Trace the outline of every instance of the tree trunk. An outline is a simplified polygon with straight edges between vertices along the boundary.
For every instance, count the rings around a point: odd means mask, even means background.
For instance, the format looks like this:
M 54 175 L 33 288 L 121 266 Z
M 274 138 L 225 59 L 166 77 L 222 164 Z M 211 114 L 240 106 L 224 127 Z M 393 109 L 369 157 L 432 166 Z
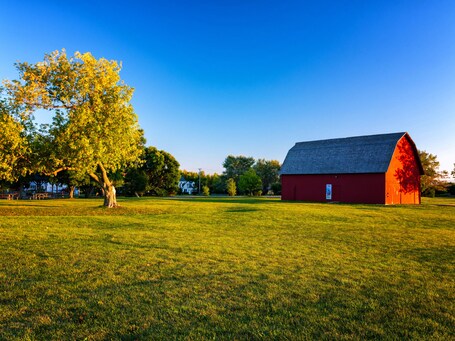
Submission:
M 70 186 L 69 194 L 69 198 L 72 199 L 74 198 L 74 194 L 75 186 Z
M 104 206 L 111 208 L 118 207 L 116 196 L 116 190 L 112 182 L 109 178 L 107 172 L 101 163 L 97 166 L 101 172 L 102 177 L 101 179 L 94 173 L 89 174 L 100 186 L 104 199 Z
M 107 185 L 106 183 L 104 190 L 104 206 L 111 208 L 116 207 L 118 206 L 116 198 L 116 190 L 114 186 L 112 185 Z

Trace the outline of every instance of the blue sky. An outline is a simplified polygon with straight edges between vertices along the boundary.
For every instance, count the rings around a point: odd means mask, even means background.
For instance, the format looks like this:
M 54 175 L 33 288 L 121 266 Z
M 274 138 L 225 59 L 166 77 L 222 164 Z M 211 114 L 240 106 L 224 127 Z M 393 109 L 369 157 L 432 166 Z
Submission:
M 16 78 L 15 61 L 39 62 L 46 53 L 65 48 L 69 54 L 79 51 L 123 62 L 121 76 L 127 84 L 135 88 L 133 104 L 149 144 L 174 154 L 183 169 L 194 170 L 201 168 L 209 173 L 222 172 L 222 162 L 228 154 L 243 155 L 283 161 L 288 150 L 295 142 L 311 140 L 404 131 L 408 131 L 418 147 L 437 155 L 443 169 L 452 170 L 455 156 L 455 1 L 160 1 L 0 1 L 0 78 Z

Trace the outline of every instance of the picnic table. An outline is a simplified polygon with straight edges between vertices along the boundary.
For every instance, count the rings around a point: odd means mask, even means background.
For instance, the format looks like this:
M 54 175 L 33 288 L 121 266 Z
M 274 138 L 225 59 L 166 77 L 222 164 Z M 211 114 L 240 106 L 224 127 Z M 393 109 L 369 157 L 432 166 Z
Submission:
M 12 193 L 4 193 L 0 194 L 0 199 L 5 199 L 10 200 L 19 199 L 19 193 L 14 192 Z
M 34 193 L 31 198 L 31 199 L 38 200 L 45 199 L 49 198 L 49 193 L 43 192 L 45 193 Z

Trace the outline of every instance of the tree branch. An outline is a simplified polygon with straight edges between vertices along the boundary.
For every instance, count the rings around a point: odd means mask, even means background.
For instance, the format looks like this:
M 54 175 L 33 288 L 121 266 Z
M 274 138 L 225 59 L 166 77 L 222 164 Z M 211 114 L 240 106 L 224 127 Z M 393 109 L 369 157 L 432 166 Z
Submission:
M 99 169 L 100 168 L 104 183 L 109 186 L 111 185 L 111 182 L 109 178 L 108 177 L 107 172 L 101 162 L 99 162 L 98 165 Z
M 65 105 L 65 104 L 60 105 L 54 104 L 49 104 L 47 105 L 42 103 L 36 102 L 24 101 L 25 104 L 29 107 L 34 107 L 32 108 L 41 107 L 46 110 L 53 109 L 74 109 L 80 106 L 81 103 L 76 103 L 69 105 L 70 104 Z
M 99 178 L 95 173 L 89 173 L 89 176 L 92 177 L 93 180 L 98 183 L 98 185 L 102 188 L 103 188 L 103 184 L 101 180 Z
M 70 171 L 74 171 L 78 170 L 78 168 L 70 167 L 62 167 L 54 171 L 50 172 L 44 172 L 42 173 L 48 176 L 52 175 L 56 176 L 59 172 L 67 170 Z

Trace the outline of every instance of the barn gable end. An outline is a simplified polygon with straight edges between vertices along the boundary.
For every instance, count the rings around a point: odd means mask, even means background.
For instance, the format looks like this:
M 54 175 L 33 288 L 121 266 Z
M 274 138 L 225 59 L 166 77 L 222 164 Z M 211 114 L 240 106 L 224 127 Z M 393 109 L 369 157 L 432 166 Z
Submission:
M 405 134 L 397 143 L 386 174 L 386 204 L 420 204 L 420 175 L 424 174 L 417 150 L 414 143 L 408 134 Z
M 420 203 L 420 176 L 423 172 L 415 145 L 409 135 L 404 133 L 395 133 L 296 143 L 294 147 L 289 150 L 281 170 L 282 186 L 282 200 L 333 201 L 363 203 L 393 204 L 398 203 Z

